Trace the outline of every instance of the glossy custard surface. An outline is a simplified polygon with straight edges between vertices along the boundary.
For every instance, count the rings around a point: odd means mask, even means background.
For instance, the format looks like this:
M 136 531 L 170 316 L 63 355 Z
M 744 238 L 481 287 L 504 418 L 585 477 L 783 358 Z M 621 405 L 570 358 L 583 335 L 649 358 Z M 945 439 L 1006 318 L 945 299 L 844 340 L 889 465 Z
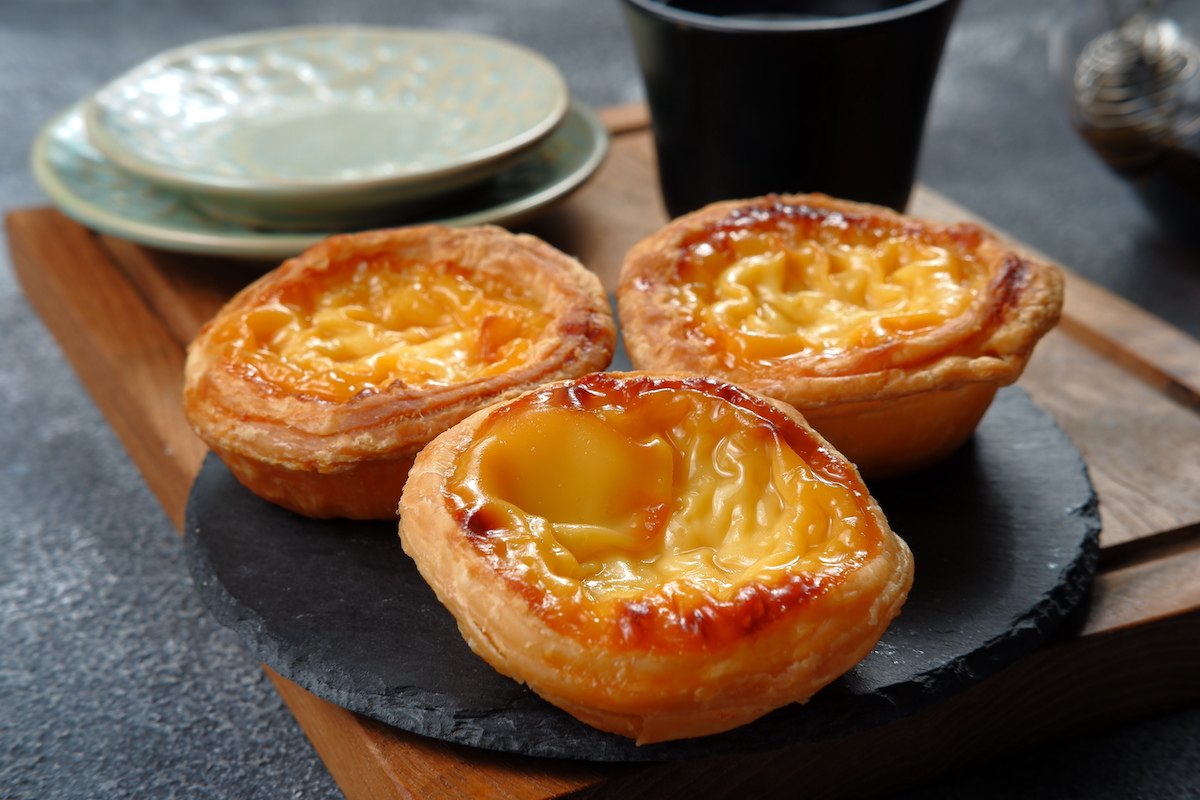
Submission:
M 876 348 L 936 329 L 965 314 L 986 295 L 988 274 L 965 244 L 951 237 L 930 237 L 914 227 L 881 224 L 867 225 L 838 213 L 818 214 L 802 207 L 779 205 L 734 217 L 691 238 L 680 260 L 673 298 L 691 319 L 693 328 L 742 363 L 767 363 L 780 358 L 838 356 L 853 350 Z
M 579 633 L 636 645 L 651 627 L 658 642 L 715 644 L 772 620 L 836 583 L 841 572 L 859 566 L 879 545 L 880 531 L 866 507 L 867 497 L 846 466 L 779 410 L 734 388 L 702 379 L 617 378 L 594 374 L 574 386 L 539 391 L 493 415 L 459 459 L 445 492 L 474 547 L 525 594 L 550 624 L 582 626 Z M 560 615 L 567 605 L 583 611 L 582 615 Z
M 502 373 L 524 363 L 532 345 L 550 322 L 533 298 L 500 278 L 474 273 L 448 262 L 397 262 L 390 257 L 377 255 L 316 273 L 274 291 L 228 321 L 215 335 L 226 347 L 226 359 L 248 377 L 287 392 L 341 402 L 365 392 L 379 391 L 397 383 L 417 388 L 447 385 Z

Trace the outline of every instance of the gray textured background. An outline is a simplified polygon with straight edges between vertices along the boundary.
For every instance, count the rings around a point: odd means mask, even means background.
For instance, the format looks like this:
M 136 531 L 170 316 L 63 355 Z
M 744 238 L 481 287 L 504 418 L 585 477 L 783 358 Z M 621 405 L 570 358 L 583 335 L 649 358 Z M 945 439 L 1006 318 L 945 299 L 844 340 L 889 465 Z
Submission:
M 0 269 L 0 452 L 4 452 L 0 509 L 0 798 L 231 797 L 337 797 L 338 790 L 253 660 L 207 616 L 192 592 L 174 531 L 17 288 L 10 269 Z M 952 33 L 930 117 L 921 179 L 1054 257 L 1200 337 L 1200 257 L 1159 231 L 1124 185 L 1104 170 L 1069 131 L 1046 56 L 1048 38 L 1074 4 L 1039 0 L 967 0 Z M 161 50 L 214 35 L 295 24 L 346 22 L 446 27 L 489 32 L 527 43 L 559 64 L 577 95 L 594 106 L 640 99 L 641 88 L 615 0 L 344 0 L 157 0 L 0 0 L 0 203 L 5 209 L 45 203 L 27 168 L 27 150 L 38 128 L 51 116 L 117 74 Z M 910 798 L 1195 798 L 1200 796 L 1200 711 L 1193 708 L 1004 757 L 905 794 Z

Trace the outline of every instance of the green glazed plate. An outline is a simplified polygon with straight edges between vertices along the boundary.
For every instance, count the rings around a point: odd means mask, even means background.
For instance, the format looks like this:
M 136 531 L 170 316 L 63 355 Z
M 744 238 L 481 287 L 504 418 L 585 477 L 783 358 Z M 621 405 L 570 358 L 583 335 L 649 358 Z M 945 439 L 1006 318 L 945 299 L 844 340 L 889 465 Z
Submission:
M 294 255 L 336 230 L 296 233 L 265 230 L 205 216 L 190 205 L 187 198 L 122 170 L 97 150 L 88 137 L 81 103 L 60 114 L 43 128 L 35 142 L 31 159 L 35 178 L 54 203 L 68 216 L 101 232 L 165 250 L 256 259 L 281 259 Z M 407 204 L 382 225 L 437 223 L 455 226 L 482 224 L 514 225 L 559 200 L 584 183 L 603 162 L 610 144 L 606 130 L 593 112 L 574 100 L 560 126 L 519 162 L 484 183 L 416 205 Z M 382 224 L 374 219 L 371 228 Z

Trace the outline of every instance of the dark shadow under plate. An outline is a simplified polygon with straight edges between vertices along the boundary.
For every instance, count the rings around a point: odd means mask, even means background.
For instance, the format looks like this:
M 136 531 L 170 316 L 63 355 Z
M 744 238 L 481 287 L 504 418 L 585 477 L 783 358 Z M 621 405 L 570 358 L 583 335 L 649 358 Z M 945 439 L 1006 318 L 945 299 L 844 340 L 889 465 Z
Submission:
M 312 521 L 262 501 L 241 486 L 218 459 L 209 455 L 193 488 L 187 513 L 186 548 L 198 592 L 218 619 L 236 631 L 257 658 L 320 697 L 408 731 L 473 746 L 530 755 L 602 761 L 654 760 L 767 749 L 840 736 L 887 722 L 948 697 L 1003 667 L 1048 639 L 1085 596 L 1095 570 L 1099 521 L 1096 498 L 1080 455 L 1065 434 L 1017 388 L 1001 391 L 970 444 L 942 465 L 914 476 L 871 485 L 894 530 L 910 544 L 917 564 L 914 587 L 905 608 L 870 656 L 804 706 L 790 705 L 733 732 L 697 739 L 638 748 L 624 738 L 591 729 L 495 671 L 468 649 L 449 613 L 441 606 L 400 547 L 395 524 Z

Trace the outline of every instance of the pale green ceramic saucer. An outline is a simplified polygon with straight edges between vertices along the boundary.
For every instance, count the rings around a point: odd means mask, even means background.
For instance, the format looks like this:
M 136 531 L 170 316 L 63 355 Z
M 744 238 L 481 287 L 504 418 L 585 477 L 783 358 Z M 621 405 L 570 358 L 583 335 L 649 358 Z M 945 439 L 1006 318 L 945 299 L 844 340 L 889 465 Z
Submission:
M 298 234 L 266 231 L 212 219 L 195 211 L 183 196 L 161 188 L 116 167 L 89 142 L 80 104 L 57 116 L 40 131 L 30 158 L 36 179 L 53 202 L 68 216 L 99 231 L 165 250 L 260 259 L 282 259 L 300 252 L 333 231 Z M 491 223 L 512 225 L 530 216 L 579 187 L 600 166 L 608 150 L 608 134 L 593 112 L 575 101 L 560 127 L 516 165 L 479 186 L 431 201 L 427 209 L 390 220 L 389 224 L 439 223 L 456 226 Z
M 85 121 L 93 145 L 118 166 L 147 180 L 192 196 L 211 214 L 251 224 L 304 228 L 359 219 L 373 209 L 439 194 L 477 182 L 510 166 L 515 158 L 552 132 L 566 114 L 570 96 L 559 70 L 544 57 L 515 43 L 473 33 L 377 27 L 334 26 L 297 28 L 240 35 L 197 43 L 158 55 L 105 86 L 84 105 Z

